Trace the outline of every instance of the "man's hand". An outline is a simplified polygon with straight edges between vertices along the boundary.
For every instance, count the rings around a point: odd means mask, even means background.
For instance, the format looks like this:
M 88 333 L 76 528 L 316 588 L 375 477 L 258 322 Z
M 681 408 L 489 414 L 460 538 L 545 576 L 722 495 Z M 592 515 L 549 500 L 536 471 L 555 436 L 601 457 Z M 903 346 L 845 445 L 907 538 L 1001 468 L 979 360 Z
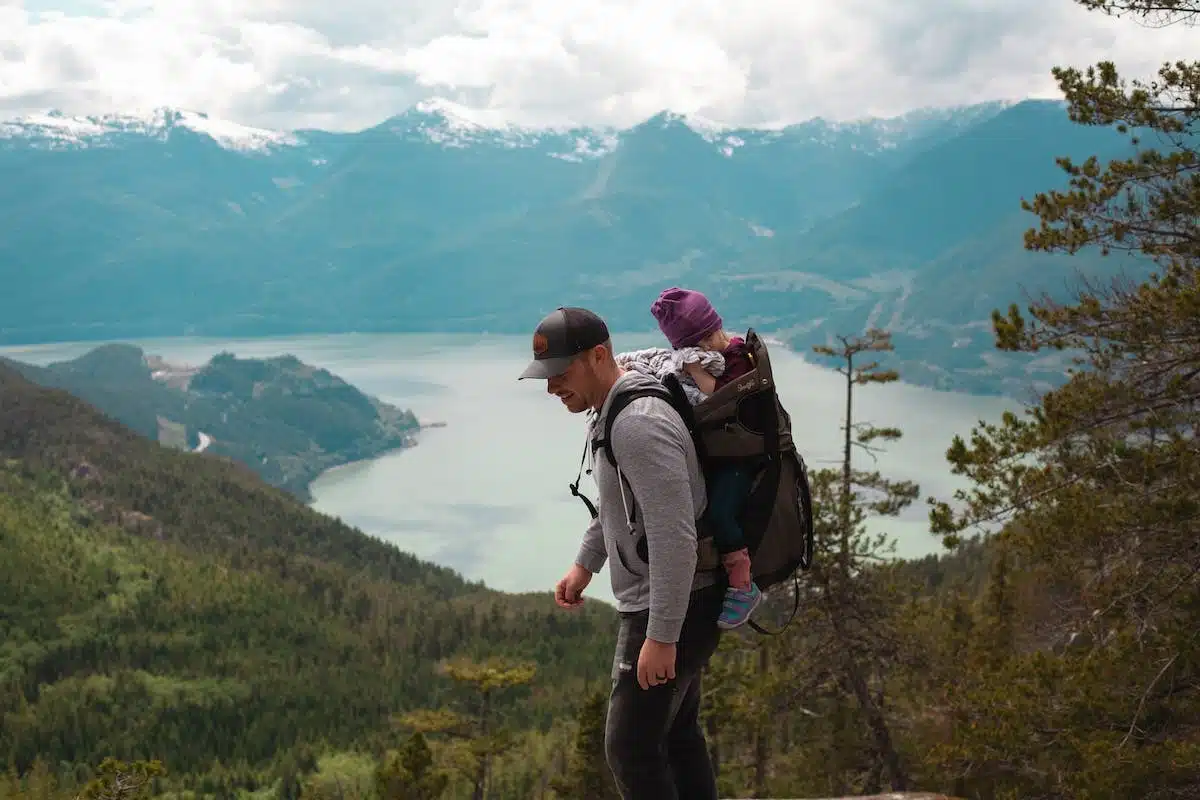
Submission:
M 638 681 L 641 688 L 647 689 L 651 686 L 663 684 L 675 678 L 676 643 L 664 643 L 648 638 L 644 642 L 639 655 L 638 664 Z
M 555 593 L 555 601 L 560 607 L 571 609 L 579 607 L 585 601 L 581 594 L 590 582 L 593 576 L 591 572 L 578 564 L 574 564 L 563 578 L 557 583 Z

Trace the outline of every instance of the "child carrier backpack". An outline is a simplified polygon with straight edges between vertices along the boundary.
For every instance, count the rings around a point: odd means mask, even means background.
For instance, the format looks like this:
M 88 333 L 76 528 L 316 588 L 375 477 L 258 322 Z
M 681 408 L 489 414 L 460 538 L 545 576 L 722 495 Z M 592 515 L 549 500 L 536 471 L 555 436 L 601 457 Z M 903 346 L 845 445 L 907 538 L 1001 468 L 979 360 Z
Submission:
M 763 591 L 794 577 L 794 606 L 785 628 L 799 608 L 799 570 L 810 569 L 814 548 L 811 492 L 806 465 L 793 442 L 790 417 L 779 399 L 765 342 L 750 328 L 745 338 L 753 369 L 692 406 L 675 374 L 666 377 L 660 386 L 629 389 L 612 397 L 602 437 L 590 443 L 593 450 L 603 449 L 610 464 L 616 467 L 615 457 L 609 444 L 613 422 L 622 410 L 635 399 L 647 396 L 661 397 L 675 409 L 690 432 L 706 479 L 719 467 L 738 461 L 754 466 L 754 477 L 739 518 L 751 560 L 751 575 Z M 713 533 L 707 510 L 697 522 L 698 549 L 697 572 L 720 569 L 720 561 L 712 537 Z M 599 511 L 578 489 L 583 466 L 570 488 L 573 495 L 581 498 L 594 519 Z M 648 561 L 648 551 L 643 536 L 637 551 Z M 761 633 L 779 633 L 766 631 L 752 620 L 748 624 Z

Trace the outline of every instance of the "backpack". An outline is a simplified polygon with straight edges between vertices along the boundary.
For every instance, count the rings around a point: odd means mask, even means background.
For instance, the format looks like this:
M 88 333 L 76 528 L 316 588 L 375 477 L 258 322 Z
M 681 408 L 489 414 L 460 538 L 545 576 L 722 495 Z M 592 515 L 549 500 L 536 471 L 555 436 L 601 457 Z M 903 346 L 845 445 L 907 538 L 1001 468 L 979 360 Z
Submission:
M 799 608 L 799 570 L 810 569 L 814 548 L 811 492 L 806 464 L 798 452 L 792 437 L 790 416 L 779 400 L 766 346 L 752 328 L 745 338 L 754 369 L 692 406 L 675 374 L 666 376 L 660 386 L 624 390 L 611 399 L 602 437 L 591 442 L 592 452 L 602 448 L 610 464 L 616 468 L 616 459 L 609 444 L 612 426 L 619 413 L 633 400 L 647 396 L 660 397 L 674 408 L 690 432 L 706 479 L 719 467 L 742 460 L 753 467 L 755 476 L 739 515 L 751 560 L 751 574 L 760 589 L 766 590 L 794 577 L 794 607 L 785 628 Z M 720 565 L 706 511 L 697 522 L 697 572 L 719 569 Z M 599 510 L 578 490 L 583 471 L 581 463 L 580 474 L 569 489 L 584 502 L 594 519 Z M 638 553 L 648 562 L 648 549 L 643 536 L 638 545 Z M 750 619 L 749 624 L 760 633 L 769 633 Z M 636 518 L 636 497 L 630 521 Z

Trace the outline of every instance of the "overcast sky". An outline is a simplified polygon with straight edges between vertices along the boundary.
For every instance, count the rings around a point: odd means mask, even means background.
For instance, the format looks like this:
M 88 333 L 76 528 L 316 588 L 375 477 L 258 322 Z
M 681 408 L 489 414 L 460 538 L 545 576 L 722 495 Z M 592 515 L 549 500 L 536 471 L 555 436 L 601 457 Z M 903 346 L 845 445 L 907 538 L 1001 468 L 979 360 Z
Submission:
M 820 116 L 836 119 L 894 115 L 914 108 L 1027 97 L 1058 97 L 1049 69 L 1056 64 L 1086 65 L 1111 57 L 1124 72 L 1149 77 L 1164 58 L 1196 58 L 1200 30 L 1178 26 L 1158 30 L 1084 10 L 1067 0 L 0 0 L 0 117 L 55 107 L 74 114 L 173 106 L 264 127 L 358 129 L 392 116 L 423 97 L 442 96 L 517 124 L 632 124 L 665 108 L 733 124 L 786 123 Z

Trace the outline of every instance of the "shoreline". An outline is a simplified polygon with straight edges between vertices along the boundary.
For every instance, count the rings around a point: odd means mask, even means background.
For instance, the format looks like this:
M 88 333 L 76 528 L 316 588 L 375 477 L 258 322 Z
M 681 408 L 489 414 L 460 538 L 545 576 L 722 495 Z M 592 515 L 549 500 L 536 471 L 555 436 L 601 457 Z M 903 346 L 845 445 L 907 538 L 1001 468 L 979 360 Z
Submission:
M 261 345 L 277 344 L 300 357 L 296 347 L 333 341 L 360 342 L 398 337 L 427 339 L 435 348 L 449 344 L 470 346 L 520 341 L 523 354 L 527 343 L 525 334 L 471 331 L 452 328 L 446 331 L 341 330 L 282 333 L 276 332 L 258 335 L 202 333 L 183 333 L 150 335 L 134 333 L 124 336 L 98 335 L 72 339 L 46 339 L 41 336 L 13 337 L 12 332 L 0 331 L 0 355 L 40 366 L 60 358 L 73 358 L 104 344 L 132 344 L 147 351 L 167 349 L 170 344 L 187 347 Z M 921 370 L 901 375 L 900 384 L 942 393 L 987 398 L 999 397 L 1017 400 L 1013 390 L 1014 381 L 1021 384 L 1035 381 L 1035 376 L 1021 372 L 1010 374 L 1002 369 L 989 377 L 976 368 L 966 371 L 952 367 L 941 376 Z M 792 328 L 754 328 L 771 350 L 784 350 L 810 364 L 826 370 L 831 369 L 826 362 L 813 358 L 810 349 L 795 345 Z M 628 349 L 640 348 L 639 342 L 660 343 L 660 334 L 655 330 L 620 329 L 612 331 L 614 337 L 629 341 Z M 914 364 L 937 367 L 937 363 L 914 360 Z M 185 370 L 188 364 L 173 364 Z M 166 364 L 166 356 L 156 353 Z M 187 379 L 183 374 L 174 380 Z M 42 353 L 55 355 L 47 359 Z
M 305 483 L 306 502 L 310 507 L 313 500 L 311 493 L 311 487 L 320 478 L 356 465 L 367 464 L 389 455 L 406 451 L 417 447 L 419 443 L 415 438 L 424 430 L 448 427 L 447 422 L 438 420 L 424 420 L 418 419 L 418 427 L 413 435 L 414 439 L 411 443 L 387 449 L 370 457 L 348 460 L 320 471 Z

